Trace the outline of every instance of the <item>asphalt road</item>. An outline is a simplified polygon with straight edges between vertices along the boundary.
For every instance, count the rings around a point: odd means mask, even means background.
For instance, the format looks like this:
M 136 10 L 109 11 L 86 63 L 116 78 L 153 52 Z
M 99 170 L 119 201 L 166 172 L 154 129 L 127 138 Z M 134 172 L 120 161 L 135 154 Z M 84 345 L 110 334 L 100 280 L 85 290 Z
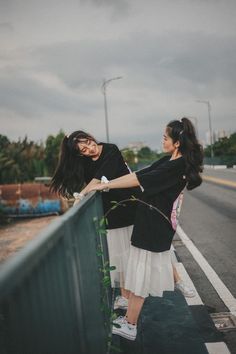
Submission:
M 235 259 L 236 253 L 236 189 L 220 186 L 207 182 L 203 182 L 202 186 L 192 191 L 185 193 L 183 205 L 181 213 L 180 222 L 181 226 L 207 260 L 235 297 L 236 297 L 236 263 Z
M 215 271 L 234 297 L 236 297 L 236 217 L 236 187 L 230 187 L 209 182 L 204 182 L 200 187 L 192 191 L 185 191 L 184 198 L 180 219 L 180 225 L 184 231 L 193 242 Z M 180 245 L 177 249 L 178 254 L 194 283 L 204 304 L 208 306 L 212 312 L 227 312 L 228 310 L 198 265 L 193 259 L 192 256 L 185 247 Z M 209 169 L 205 171 L 205 175 L 236 182 L 236 171 L 230 170 L 218 171 Z M 236 332 L 232 332 L 226 335 L 226 341 L 232 353 L 236 353 Z
M 205 168 L 204 173 L 206 175 L 207 175 L 220 178 L 224 178 L 231 181 L 235 181 L 236 183 L 236 168 L 224 169 L 219 169 Z

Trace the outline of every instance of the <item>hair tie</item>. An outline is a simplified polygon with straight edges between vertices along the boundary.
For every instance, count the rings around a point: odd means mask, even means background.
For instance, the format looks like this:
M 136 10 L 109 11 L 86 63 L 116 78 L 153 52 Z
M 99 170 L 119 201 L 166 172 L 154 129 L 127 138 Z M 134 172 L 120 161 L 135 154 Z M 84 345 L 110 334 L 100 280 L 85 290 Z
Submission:
M 179 134 L 180 135 L 182 135 L 184 131 L 185 130 L 181 130 Z
M 67 134 L 65 136 L 68 140 L 70 136 L 70 134 Z

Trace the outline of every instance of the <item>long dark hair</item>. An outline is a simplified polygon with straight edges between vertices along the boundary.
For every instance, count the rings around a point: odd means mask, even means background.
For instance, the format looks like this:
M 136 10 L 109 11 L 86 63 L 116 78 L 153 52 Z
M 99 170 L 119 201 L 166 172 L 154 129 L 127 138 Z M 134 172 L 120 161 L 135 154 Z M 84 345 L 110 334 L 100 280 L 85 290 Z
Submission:
M 68 135 L 66 135 L 62 141 L 60 149 L 59 161 L 51 181 L 50 188 L 51 191 L 56 192 L 61 196 L 68 197 L 74 193 L 72 192 L 77 192 L 81 190 L 85 182 L 84 177 L 84 165 L 83 161 L 85 157 L 83 157 L 78 149 L 78 143 L 82 140 L 91 140 L 96 142 L 95 138 L 91 135 L 83 131 L 76 131 Z
M 180 121 L 178 120 L 171 121 L 167 126 L 167 133 L 172 139 L 174 143 L 178 141 L 180 142 L 179 150 L 184 158 L 186 163 L 186 171 L 187 189 L 190 190 L 194 189 L 202 183 L 202 179 L 200 174 L 203 170 L 203 150 L 197 139 L 195 129 L 192 123 L 189 119 L 184 117 Z

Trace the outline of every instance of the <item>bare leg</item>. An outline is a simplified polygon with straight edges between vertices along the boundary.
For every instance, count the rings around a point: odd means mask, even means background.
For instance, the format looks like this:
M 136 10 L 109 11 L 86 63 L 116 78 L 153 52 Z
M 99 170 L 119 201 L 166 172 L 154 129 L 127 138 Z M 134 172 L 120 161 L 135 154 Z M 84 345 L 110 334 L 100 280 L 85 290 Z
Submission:
M 121 272 L 120 275 L 120 286 L 121 296 L 127 299 L 129 299 L 130 293 L 130 291 L 125 289 L 124 286 L 125 283 L 124 278 L 124 272 Z
M 175 288 L 179 289 L 185 297 L 194 297 L 196 294 L 195 290 L 190 287 L 186 285 L 178 273 L 177 270 L 173 264 L 172 264 L 174 279 L 175 284 Z
M 129 323 L 134 324 L 136 325 L 138 320 L 139 315 L 140 313 L 145 299 L 143 297 L 137 296 L 134 293 L 130 292 L 129 300 L 128 304 L 128 308 L 126 313 L 126 317 Z
M 126 288 L 121 288 L 121 296 L 126 297 L 124 298 L 129 299 L 130 295 L 130 291 L 125 289 Z
M 177 271 L 176 267 L 172 264 L 174 278 L 174 282 L 177 283 L 179 281 L 181 281 L 181 278 Z

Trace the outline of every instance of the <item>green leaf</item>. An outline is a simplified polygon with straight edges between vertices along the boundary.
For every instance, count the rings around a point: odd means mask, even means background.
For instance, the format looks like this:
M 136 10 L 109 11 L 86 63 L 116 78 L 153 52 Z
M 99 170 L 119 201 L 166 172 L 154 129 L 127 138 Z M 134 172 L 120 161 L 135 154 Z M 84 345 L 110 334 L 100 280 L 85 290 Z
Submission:
M 110 277 L 108 276 L 104 276 L 103 279 L 103 283 L 111 282 L 110 281 Z
M 106 235 L 107 233 L 108 232 L 104 229 L 100 229 L 99 232 L 100 235 Z
M 117 320 L 117 315 L 114 311 L 111 315 L 111 319 L 113 322 L 116 318 Z
M 104 216 L 103 219 L 102 217 L 99 223 L 100 226 L 103 226 L 105 222 Z
M 105 269 L 100 270 L 105 274 L 103 275 L 108 274 L 108 270 L 104 268 Z
M 109 288 L 111 286 L 111 282 L 110 281 L 106 281 L 108 282 L 103 283 L 104 288 Z
M 104 307 L 104 311 L 103 309 L 104 314 L 109 315 L 110 313 L 110 309 L 108 307 Z
M 110 266 L 108 269 L 110 270 L 108 271 L 112 271 L 116 269 L 116 267 L 114 266 Z

